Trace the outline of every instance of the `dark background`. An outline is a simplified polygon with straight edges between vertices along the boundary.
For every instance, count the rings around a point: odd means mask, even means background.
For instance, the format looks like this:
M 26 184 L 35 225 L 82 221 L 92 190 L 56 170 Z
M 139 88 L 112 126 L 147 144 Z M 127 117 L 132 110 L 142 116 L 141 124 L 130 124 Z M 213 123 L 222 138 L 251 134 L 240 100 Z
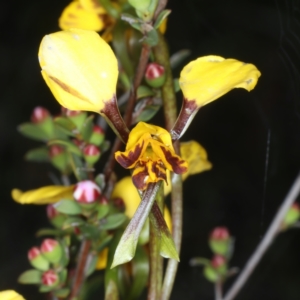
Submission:
M 210 161 L 215 165 L 211 171 L 191 177 L 184 185 L 184 223 L 183 246 L 179 271 L 171 299 L 213 299 L 213 286 L 205 280 L 200 267 L 191 268 L 188 262 L 192 257 L 199 256 L 210 258 L 211 253 L 207 245 L 208 234 L 214 226 L 227 225 L 236 240 L 235 252 L 230 265 L 242 267 L 262 237 L 299 170 L 300 160 L 300 6 L 299 0 L 226 0 L 209 1 L 192 0 L 180 1 L 171 0 L 169 6 L 173 11 L 169 19 L 167 34 L 171 53 L 188 48 L 192 51 L 190 59 L 209 54 L 214 54 L 237 59 L 255 64 L 262 73 L 256 88 L 250 93 L 240 89 L 231 92 L 201 110 L 182 140 L 196 139 L 207 149 Z M 57 20 L 62 10 L 70 1 L 31 0 L 25 1 L 2 1 L 0 12 L 0 71 L 1 77 L 0 139 L 1 189 L 0 212 L 0 290 L 11 288 L 16 289 L 28 299 L 42 299 L 42 295 L 36 294 L 36 287 L 22 286 L 16 283 L 17 276 L 29 267 L 26 255 L 28 249 L 38 243 L 33 233 L 46 224 L 44 207 L 24 206 L 14 203 L 10 196 L 11 189 L 15 187 L 27 190 L 51 183 L 48 175 L 51 168 L 45 165 L 24 162 L 23 156 L 26 151 L 39 144 L 23 137 L 15 130 L 18 124 L 28 121 L 33 108 L 38 105 L 46 106 L 52 113 L 58 113 L 59 107 L 43 81 L 37 59 L 37 53 L 40 41 L 44 35 L 58 30 Z M 293 229 L 279 236 L 271 247 L 237 299 L 300 300 L 300 230 Z

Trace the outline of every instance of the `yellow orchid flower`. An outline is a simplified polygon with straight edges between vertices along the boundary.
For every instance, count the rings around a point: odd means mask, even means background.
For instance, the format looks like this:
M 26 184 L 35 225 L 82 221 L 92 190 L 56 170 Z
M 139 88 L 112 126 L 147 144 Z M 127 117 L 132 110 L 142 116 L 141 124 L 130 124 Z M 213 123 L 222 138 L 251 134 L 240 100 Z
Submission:
M 182 174 L 186 172 L 188 168 L 187 163 L 177 155 L 175 153 L 170 134 L 164 129 L 160 127 L 148 124 L 140 121 L 132 130 L 130 133 L 125 152 L 116 151 L 115 156 L 116 160 L 125 168 L 129 169 L 134 168 L 132 176 L 132 179 L 136 187 L 141 190 L 145 190 L 149 183 L 157 182 L 160 180 L 167 180 L 166 173 L 166 168 L 178 174 Z
M 4 290 L 6 291 L 1 291 L 0 294 L 0 300 L 25 300 L 21 295 L 16 292 L 12 290 Z
M 201 57 L 191 62 L 184 67 L 181 72 L 180 75 L 179 83 L 185 98 L 190 101 L 195 101 L 198 106 L 203 106 L 217 99 L 234 88 L 243 88 L 250 91 L 254 88 L 261 74 L 257 68 L 252 64 L 247 64 L 234 59 L 226 59 L 222 57 L 210 55 L 210 56 Z
M 43 39 L 40 46 L 38 55 L 43 77 L 56 99 L 61 105 L 71 110 L 93 111 L 99 113 L 105 108 L 105 103 L 115 98 L 116 86 L 118 75 L 118 69 L 117 60 L 109 45 L 95 32 L 86 30 L 76 29 L 71 29 L 66 31 L 62 31 L 47 35 Z
M 73 28 L 83 29 L 87 30 L 100 31 L 106 26 L 104 21 L 107 15 L 105 9 L 98 4 L 97 1 L 86 1 L 80 0 L 82 1 L 75 0 L 68 5 L 63 11 L 61 16 L 59 19 L 59 27 L 64 30 L 67 30 Z
M 58 202 L 63 199 L 73 199 L 73 194 L 74 186 L 58 186 L 54 185 L 52 186 L 47 186 L 40 188 L 23 192 L 18 189 L 13 189 L 11 195 L 13 199 L 17 202 L 21 204 L 36 204 L 41 205 L 54 203 Z

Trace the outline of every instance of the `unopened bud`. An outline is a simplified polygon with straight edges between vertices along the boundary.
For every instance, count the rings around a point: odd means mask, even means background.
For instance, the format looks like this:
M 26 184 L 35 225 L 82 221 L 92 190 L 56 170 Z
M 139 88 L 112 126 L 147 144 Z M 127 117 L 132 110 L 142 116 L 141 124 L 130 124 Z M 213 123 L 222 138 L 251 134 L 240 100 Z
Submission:
M 87 117 L 87 113 L 83 111 L 75 111 L 64 108 L 62 110 L 65 116 L 66 116 L 76 125 L 77 129 L 79 129 L 80 130 Z
M 101 195 L 101 191 L 98 185 L 94 182 L 89 180 L 85 180 L 77 183 L 73 194 L 74 199 L 85 208 L 89 209 L 90 208 L 94 208 L 97 203 L 97 201 Z
M 282 226 L 284 230 L 285 229 L 292 226 L 299 220 L 300 216 L 300 209 L 299 204 L 295 202 L 290 208 L 284 218 Z
M 96 145 L 92 144 L 89 144 L 84 147 L 83 152 L 85 160 L 89 166 L 93 166 L 99 159 L 101 154 L 99 149 Z
M 96 125 L 94 125 L 93 130 L 91 136 L 89 140 L 90 143 L 95 145 L 100 146 L 103 142 L 105 138 L 105 135 L 103 130 L 100 126 Z
M 54 226 L 57 228 L 62 228 L 63 224 L 67 218 L 67 216 L 57 211 L 53 204 L 49 204 L 46 209 L 47 211 L 47 215 L 49 220 L 52 224 Z
M 62 256 L 62 248 L 59 242 L 53 239 L 45 239 L 42 244 L 40 248 L 41 250 L 41 252 L 46 259 L 52 263 L 56 263 L 59 262 Z
M 220 275 L 225 275 L 227 271 L 227 261 L 225 257 L 217 254 L 218 255 L 215 255 L 211 261 L 211 266 L 215 269 L 217 270 Z
M 40 123 L 44 121 L 48 118 L 49 118 L 50 114 L 48 110 L 43 107 L 39 106 L 35 108 L 34 109 L 31 115 L 31 121 L 34 123 Z
M 28 257 L 30 264 L 34 267 L 39 270 L 45 271 L 49 269 L 49 261 L 44 258 L 39 249 L 40 248 L 34 247 L 28 251 Z
M 164 83 L 166 78 L 165 70 L 164 67 L 156 63 L 149 63 L 147 66 L 145 74 L 145 79 L 148 84 L 152 87 L 157 88 L 161 87 Z
M 230 235 L 228 229 L 225 227 L 216 227 L 211 233 L 209 239 L 209 244 L 212 251 L 216 254 L 218 254 L 226 256 L 228 253 L 230 245 Z
M 67 171 L 69 164 L 69 158 L 67 153 L 64 149 L 63 147 L 56 145 L 51 145 L 49 148 L 49 154 L 51 162 L 55 168 L 56 167 L 59 170 L 64 173 Z
M 44 286 L 53 287 L 57 286 L 59 282 L 59 277 L 57 273 L 53 270 L 48 270 L 42 274 L 42 283 Z

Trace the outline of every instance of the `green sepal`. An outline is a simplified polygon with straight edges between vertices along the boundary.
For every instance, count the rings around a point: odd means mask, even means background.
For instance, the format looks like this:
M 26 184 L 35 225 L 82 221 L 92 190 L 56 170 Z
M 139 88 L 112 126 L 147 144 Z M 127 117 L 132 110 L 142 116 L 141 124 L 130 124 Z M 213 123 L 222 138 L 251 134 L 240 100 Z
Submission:
M 162 180 L 157 183 L 150 183 L 146 191 L 144 192 L 143 197 L 133 217 L 128 225 L 125 230 L 123 234 L 116 250 L 111 268 L 113 268 L 118 265 L 125 263 L 131 260 L 134 256 L 140 233 L 149 214 L 151 210 L 153 204 L 155 200 L 156 195 L 162 183 Z
M 171 12 L 171 10 L 163 10 L 163 12 L 162 10 L 156 19 L 155 22 L 153 26 L 154 28 L 158 29 L 164 20 Z
M 57 117 L 54 119 L 54 123 L 66 134 L 69 135 L 74 136 L 77 130 L 77 128 L 75 124 L 67 117 L 63 117 L 59 116 L 61 117 Z
M 214 240 L 212 239 L 209 241 L 209 245 L 213 253 L 223 255 L 221 256 L 227 257 L 230 249 L 231 243 L 231 239 L 229 238 L 226 240 Z
M 87 112 L 83 111 L 82 110 L 79 114 L 71 116 L 67 116 L 68 119 L 72 121 L 75 125 L 77 129 L 78 130 L 80 131 L 88 115 L 87 116 Z
M 69 215 L 76 215 L 81 214 L 82 210 L 79 204 L 76 201 L 64 199 L 54 204 L 55 209 L 61 213 L 63 213 Z
M 48 147 L 40 147 L 29 150 L 25 155 L 25 160 L 39 162 L 49 162 L 50 160 L 49 156 L 49 152 L 47 148 Z
M 205 278 L 209 281 L 214 283 L 218 281 L 220 275 L 219 274 L 217 270 L 210 266 L 206 266 L 203 271 Z
M 210 260 L 209 260 L 205 258 L 199 257 L 194 257 L 196 258 L 192 258 L 190 261 L 190 265 L 194 267 L 195 266 L 210 266 L 211 263 Z
M 24 123 L 18 126 L 18 131 L 25 136 L 35 140 L 41 141 L 45 142 L 45 141 L 49 140 L 49 137 L 45 135 L 45 132 L 39 127 L 35 124 L 31 123 Z
M 140 85 L 137 90 L 137 99 L 139 99 L 147 97 L 153 96 L 154 94 L 153 90 L 146 86 Z
M 148 280 L 149 272 L 149 259 L 147 254 L 144 248 L 140 246 L 138 246 L 136 250 L 136 253 L 134 259 L 133 257 L 132 266 L 132 273 L 133 281 L 130 288 L 128 296 L 125 298 L 128 300 L 138 299 L 138 298 L 147 284 Z
M 108 284 L 105 291 L 105 296 L 104 300 L 119 300 L 119 295 L 118 288 L 115 282 L 116 281 L 110 280 L 108 283 Z
M 43 254 L 40 254 L 34 258 L 30 260 L 29 261 L 32 266 L 37 269 L 43 271 L 47 271 L 49 269 L 50 265 L 49 261 L 45 259 L 42 255 Z
M 60 289 L 53 291 L 53 293 L 56 297 L 61 298 L 66 298 L 69 294 L 70 293 L 70 289 L 68 288 L 63 288 L 61 289 Z
M 49 146 L 54 145 L 59 145 L 64 146 L 66 150 L 81 157 L 82 155 L 82 153 L 80 149 L 73 143 L 71 141 L 63 140 L 54 139 L 54 140 L 49 141 L 48 144 Z
M 22 273 L 18 278 L 18 282 L 22 284 L 39 284 L 41 283 L 42 273 L 41 271 L 35 269 L 31 269 Z
M 176 260 L 179 261 L 179 257 L 171 234 L 168 228 L 164 218 L 157 204 L 157 202 L 154 202 L 151 212 L 150 216 L 150 221 L 152 225 L 154 225 L 155 230 L 156 234 L 160 241 L 159 249 L 160 255 L 166 258 L 171 258 Z
M 92 134 L 93 130 L 93 125 L 94 115 L 90 115 L 85 121 L 82 126 L 80 131 L 83 139 L 84 141 L 89 142 L 89 140 Z
M 66 282 L 68 273 L 67 269 L 63 269 L 59 272 L 58 276 L 59 274 L 59 281 L 61 284 Z
M 36 236 L 38 237 L 47 236 L 51 236 L 58 237 L 62 235 L 64 233 L 60 230 L 51 228 L 43 228 L 41 229 L 36 232 Z
M 291 207 L 287 213 L 284 218 L 283 223 L 285 227 L 289 227 L 293 225 L 299 220 L 300 214 L 299 210 L 293 209 L 293 207 Z
M 103 230 L 110 230 L 115 229 L 122 225 L 127 219 L 127 216 L 121 213 L 117 213 L 119 214 L 114 214 L 109 216 L 106 218 L 101 220 L 100 227 Z
M 42 293 L 47 293 L 51 291 L 56 288 L 56 285 L 52 286 L 41 285 L 39 288 L 39 292 Z

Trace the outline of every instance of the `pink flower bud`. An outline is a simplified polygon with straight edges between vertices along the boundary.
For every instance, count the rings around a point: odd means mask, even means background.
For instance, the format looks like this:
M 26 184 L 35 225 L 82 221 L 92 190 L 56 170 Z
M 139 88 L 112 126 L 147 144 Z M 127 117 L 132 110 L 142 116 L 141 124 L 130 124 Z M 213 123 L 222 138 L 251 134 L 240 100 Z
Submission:
M 41 255 L 41 253 L 39 249 L 40 248 L 34 247 L 32 247 L 28 252 L 28 259 L 31 260 L 32 260 L 40 255 Z
M 84 147 L 83 152 L 85 156 L 98 156 L 100 155 L 100 151 L 98 147 L 96 145 L 92 144 L 89 144 Z
M 42 274 L 42 283 L 43 285 L 51 287 L 57 285 L 59 281 L 59 278 L 57 273 L 53 270 L 48 270 Z
M 164 67 L 156 63 L 149 63 L 147 66 L 145 74 L 145 79 L 148 84 L 152 87 L 157 88 L 161 87 L 164 83 L 166 78 L 165 70 Z
M 50 220 L 54 218 L 60 214 L 55 208 L 53 205 L 54 204 L 50 204 L 46 207 L 47 215 L 47 216 Z
M 42 107 L 38 106 L 33 111 L 31 117 L 31 121 L 34 123 L 40 123 L 44 121 L 50 114 L 48 110 Z
M 210 239 L 217 240 L 227 240 L 230 236 L 228 229 L 225 227 L 217 227 L 211 232 L 210 237 Z
M 104 130 L 102 129 L 103 128 L 98 125 L 94 125 L 93 128 L 93 132 L 99 134 L 104 134 Z
M 42 253 L 51 252 L 55 249 L 54 248 L 58 245 L 58 242 L 56 240 L 52 239 L 45 239 L 42 244 L 41 247 L 41 249 Z
M 75 200 L 81 203 L 92 203 L 96 201 L 100 196 L 101 195 L 101 191 L 99 187 L 94 182 L 89 180 L 85 180 L 77 183 L 74 191 L 73 196 Z
M 38 247 L 32 247 L 28 252 L 28 258 L 31 265 L 37 269 L 44 271 L 48 270 L 49 268 L 49 263 L 42 255 Z
M 215 255 L 211 261 L 211 263 L 212 267 L 217 269 L 218 268 L 224 266 L 226 264 L 226 260 L 223 256 L 219 255 Z
M 52 158 L 64 152 L 65 151 L 63 147 L 56 145 L 51 145 L 49 148 L 49 156 Z

